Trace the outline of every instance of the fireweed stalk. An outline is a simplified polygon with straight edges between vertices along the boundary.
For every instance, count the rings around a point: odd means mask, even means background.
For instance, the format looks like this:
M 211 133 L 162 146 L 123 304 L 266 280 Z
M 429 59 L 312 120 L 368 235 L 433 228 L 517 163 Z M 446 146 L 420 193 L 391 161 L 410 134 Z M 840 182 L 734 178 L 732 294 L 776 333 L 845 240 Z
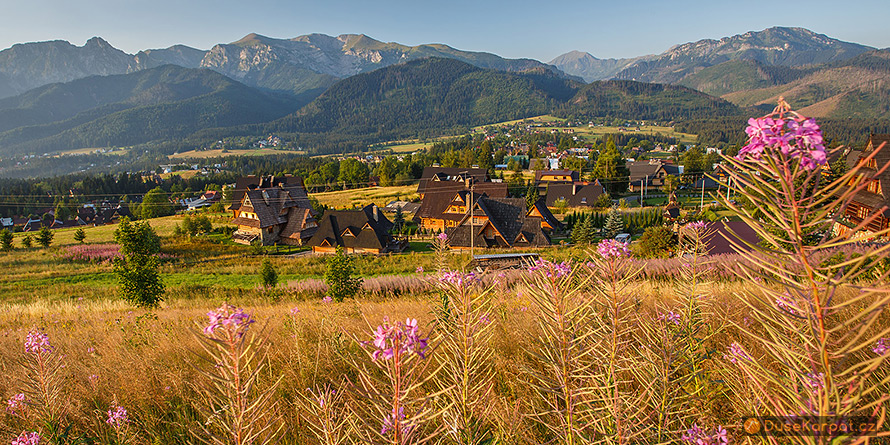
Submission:
M 424 430 L 438 414 L 431 407 L 431 400 L 441 393 L 429 394 L 422 388 L 428 381 L 435 379 L 438 369 L 428 371 L 430 362 L 427 358 L 429 350 L 426 338 L 422 336 L 417 320 L 408 318 L 403 322 L 390 323 L 388 318 L 374 330 L 371 341 L 362 341 L 373 366 L 369 368 L 366 362 L 352 361 L 357 373 L 358 385 L 354 385 L 355 394 L 363 399 L 349 405 L 356 416 L 365 425 L 361 432 L 369 443 L 400 445 L 425 443 L 434 437 L 435 433 Z
M 200 424 L 204 434 L 199 437 L 204 443 L 234 445 L 264 444 L 273 442 L 283 426 L 278 420 L 272 396 L 280 378 L 263 390 L 258 390 L 259 380 L 266 363 L 266 337 L 263 332 L 255 333 L 249 331 L 255 320 L 241 309 L 224 303 L 219 308 L 208 313 L 208 322 L 197 336 L 207 356 L 200 356 L 208 364 L 207 369 L 197 369 L 207 378 L 207 384 L 198 388 L 204 403 L 203 409 L 206 419 Z
M 586 288 L 588 280 L 580 278 L 572 264 L 565 262 L 557 264 L 546 260 L 537 260 L 529 269 L 530 273 L 523 276 L 526 292 L 537 307 L 537 323 L 540 329 L 538 348 L 529 352 L 536 360 L 539 366 L 532 370 L 531 380 L 543 404 L 533 417 L 562 444 L 573 445 L 588 443 L 591 436 L 589 425 L 594 414 L 590 401 L 590 387 L 592 357 L 595 351 L 590 347 L 594 332 L 590 329 L 592 314 L 590 301 L 581 295 L 582 289 Z
M 24 356 L 22 362 L 23 372 L 21 376 L 21 382 L 23 389 L 21 398 L 27 402 L 26 418 L 42 426 L 43 432 L 51 435 L 63 430 L 62 422 L 65 416 L 66 408 L 65 400 L 63 396 L 62 357 L 51 344 L 49 336 L 36 328 L 27 334 L 24 344 Z
M 762 244 L 736 246 L 748 263 L 741 274 L 755 289 L 742 295 L 754 328 L 741 324 L 736 326 L 747 342 L 759 343 L 764 356 L 750 357 L 740 345 L 733 344 L 727 352 L 728 362 L 733 364 L 747 388 L 736 386 L 737 399 L 750 413 L 766 415 L 809 415 L 836 418 L 853 415 L 876 415 L 878 432 L 884 430 L 887 377 L 876 377 L 887 356 L 869 353 L 869 348 L 890 331 L 875 324 L 890 301 L 885 272 L 876 277 L 868 272 L 886 260 L 890 245 L 873 245 L 867 254 L 827 264 L 815 260 L 829 250 L 863 241 L 863 235 L 855 234 L 880 218 L 880 210 L 857 223 L 843 222 L 845 209 L 856 193 L 866 188 L 870 181 L 888 166 L 866 167 L 884 147 L 862 153 L 861 163 L 834 181 L 825 181 L 822 169 L 827 157 L 818 124 L 794 112 L 782 99 L 772 114 L 748 122 L 749 141 L 736 158 L 724 158 L 730 164 L 728 184 L 731 192 L 744 193 L 752 205 L 743 207 L 721 194 L 720 199 L 760 235 Z M 829 443 L 833 438 L 826 436 L 786 438 L 798 443 Z M 887 237 L 888 229 L 871 233 L 868 237 Z M 849 438 L 850 442 L 863 441 L 867 438 Z
M 627 351 L 632 350 L 631 344 L 634 327 L 630 319 L 634 305 L 631 286 L 632 281 L 639 273 L 640 268 L 631 261 L 628 245 L 614 240 L 604 240 L 598 244 L 588 263 L 594 294 L 593 301 L 600 316 L 591 317 L 591 330 L 597 333 L 592 346 L 595 351 L 592 381 L 590 385 L 591 397 L 596 405 L 602 407 L 593 420 L 592 426 L 598 438 L 607 443 L 622 444 L 635 441 L 643 429 L 645 411 L 653 382 L 644 379 L 634 382 L 633 375 L 637 372 L 636 364 L 627 359 Z
M 437 277 L 436 286 L 450 302 L 450 316 L 439 322 L 436 329 L 439 352 L 436 357 L 444 363 L 440 377 L 436 382 L 443 393 L 443 402 L 446 407 L 443 412 L 444 429 L 448 442 L 457 444 L 472 445 L 490 442 L 492 402 L 491 395 L 494 374 L 491 365 L 493 352 L 490 346 L 493 332 L 491 308 L 489 302 L 493 285 L 483 286 L 473 273 L 452 271 L 442 273 Z
M 105 422 L 111 429 L 113 431 L 115 440 L 114 443 L 123 445 L 124 444 L 130 443 L 130 438 L 129 429 L 131 421 L 128 414 L 127 410 L 115 401 L 110 407 L 107 412 Z
M 329 385 L 325 385 L 315 390 L 308 388 L 300 394 L 298 406 L 302 416 L 306 421 L 309 430 L 315 437 L 318 444 L 325 445 L 338 445 L 350 443 L 352 433 L 354 428 L 353 419 L 347 411 L 345 398 L 342 392 Z

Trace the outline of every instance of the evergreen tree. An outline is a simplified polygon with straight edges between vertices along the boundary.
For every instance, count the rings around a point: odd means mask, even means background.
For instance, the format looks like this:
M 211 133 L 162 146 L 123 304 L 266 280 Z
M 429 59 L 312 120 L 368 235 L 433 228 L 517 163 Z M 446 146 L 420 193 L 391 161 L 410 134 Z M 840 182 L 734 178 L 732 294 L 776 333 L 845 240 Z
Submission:
M 13 236 L 12 232 L 7 229 L 2 229 L 4 230 L 0 230 L 0 248 L 5 251 L 9 251 L 13 249 Z
M 621 214 L 616 207 L 613 207 L 608 214 L 604 223 L 604 234 L 606 238 L 611 239 L 617 235 L 624 232 L 625 223 Z
M 526 199 L 527 209 L 529 209 L 534 206 L 534 205 L 540 198 L 539 194 L 538 189 L 534 183 L 535 182 L 530 182 L 526 194 Z
M 591 236 L 589 232 L 589 226 L 587 223 L 588 220 L 593 221 L 593 216 L 585 217 L 581 216 L 575 223 L 572 229 L 570 238 L 573 244 L 579 245 L 589 243 Z
M 639 254 L 645 258 L 668 258 L 673 250 L 676 245 L 676 241 L 672 232 L 668 227 L 660 226 L 647 228 L 640 239 L 639 248 Z
M 401 233 L 405 222 L 404 214 L 401 206 L 397 206 L 395 214 L 393 220 L 393 224 L 394 224 L 393 228 L 396 233 Z
M 22 244 L 24 248 L 30 248 L 32 247 L 33 239 L 31 235 L 27 233 L 22 239 Z
M 49 229 L 50 228 L 45 225 L 41 227 L 41 228 L 35 238 L 36 242 L 40 245 L 45 248 L 50 246 L 52 242 L 54 235 L 53 231 Z
M 82 244 L 86 238 L 86 234 L 84 229 L 83 228 L 79 228 L 75 231 L 74 236 L 74 240 Z

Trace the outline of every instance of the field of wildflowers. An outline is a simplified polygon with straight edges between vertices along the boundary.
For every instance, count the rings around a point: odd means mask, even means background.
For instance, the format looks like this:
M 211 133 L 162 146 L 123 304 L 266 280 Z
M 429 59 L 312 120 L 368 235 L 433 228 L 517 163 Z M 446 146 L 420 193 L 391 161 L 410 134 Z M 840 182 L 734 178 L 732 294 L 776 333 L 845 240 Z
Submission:
M 0 419 L 0 443 L 219 444 L 589 444 L 866 443 L 887 440 L 886 408 L 890 397 L 890 314 L 885 310 L 890 299 L 885 262 L 890 247 L 830 231 L 830 223 L 866 180 L 856 169 L 827 184 L 819 168 L 826 160 L 818 125 L 781 105 L 772 115 L 749 121 L 750 144 L 731 163 L 736 193 L 744 190 L 758 212 L 724 201 L 759 233 L 764 242 L 725 259 L 704 256 L 705 225 L 686 224 L 678 258 L 646 262 L 633 258 L 627 245 L 607 239 L 589 251 L 546 256 L 522 270 L 482 273 L 466 272 L 446 253 L 447 237 L 434 240 L 437 253 L 402 274 L 364 278 L 359 296 L 339 303 L 325 297 L 325 283 L 308 277 L 291 279 L 275 299 L 251 299 L 252 288 L 237 296 L 208 294 L 193 298 L 168 298 L 163 308 L 150 313 L 94 298 L 75 306 L 17 306 L 0 314 L 0 394 L 7 403 Z M 830 430 L 803 436 L 750 436 L 749 416 L 784 416 L 788 419 L 820 418 L 838 425 L 857 415 L 869 419 L 876 431 L 870 436 Z

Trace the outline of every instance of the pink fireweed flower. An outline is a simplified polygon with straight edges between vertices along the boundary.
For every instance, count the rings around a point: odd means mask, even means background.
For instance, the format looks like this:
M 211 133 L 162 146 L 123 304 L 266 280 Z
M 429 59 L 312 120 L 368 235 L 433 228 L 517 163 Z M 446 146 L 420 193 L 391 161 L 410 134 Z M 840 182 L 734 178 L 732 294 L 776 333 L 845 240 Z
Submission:
M 471 284 L 477 281 L 477 278 L 475 274 L 471 272 L 465 274 L 459 271 L 446 271 L 439 278 L 439 283 L 452 285 L 458 287 Z
M 880 338 L 872 349 L 875 354 L 882 356 L 886 354 L 890 351 L 890 345 L 888 345 L 888 339 L 884 338 Z
M 111 409 L 107 410 L 107 416 L 106 423 L 113 426 L 114 428 L 118 428 L 128 423 L 129 423 L 128 414 L 126 409 L 120 406 L 112 405 Z
M 786 292 L 785 294 L 780 296 L 776 298 L 775 303 L 777 308 L 792 315 L 798 316 L 799 314 L 792 299 L 790 295 Z
M 417 320 L 409 318 L 403 323 L 399 322 L 393 325 L 389 323 L 387 319 L 374 331 L 372 343 L 376 349 L 372 354 L 372 359 L 376 361 L 379 359 L 388 360 L 394 357 L 397 353 L 401 356 L 407 354 L 416 354 L 421 358 L 425 358 L 425 352 L 427 348 L 427 338 L 423 338 L 420 333 Z
M 39 445 L 42 439 L 38 432 L 22 432 L 21 434 L 12 440 L 11 445 Z
M 537 259 L 533 265 L 528 268 L 528 271 L 532 272 L 537 271 L 542 271 L 546 277 L 551 278 L 555 277 L 559 278 L 567 275 L 571 273 L 571 266 L 566 262 L 556 263 L 542 259 Z
M 323 303 L 329 303 L 333 302 L 333 299 L 329 296 L 325 296 L 322 300 Z
M 790 158 L 800 158 L 800 166 L 807 170 L 812 170 L 828 162 L 821 130 L 814 120 L 800 116 L 787 119 L 774 119 L 768 116 L 757 119 L 749 119 L 746 133 L 749 137 L 748 144 L 739 151 L 737 159 L 742 160 L 748 159 L 759 160 L 767 147 L 780 150 L 781 154 Z
M 669 311 L 666 313 L 659 313 L 657 317 L 658 321 L 663 321 L 677 325 L 681 324 L 681 318 L 680 314 L 674 313 L 673 311 Z
M 52 352 L 53 349 L 50 343 L 48 335 L 38 330 L 33 330 L 28 333 L 25 342 L 25 351 L 32 354 L 48 353 Z
M 707 228 L 708 224 L 706 221 L 698 221 L 694 222 L 688 223 L 682 228 L 689 230 L 696 231 L 694 232 L 699 232 Z
M 298 315 L 300 311 L 298 307 L 294 307 L 289 310 L 291 316 L 296 316 Z
M 749 357 L 740 344 L 733 342 L 728 348 L 728 353 L 724 354 L 724 358 L 734 364 L 738 363 L 738 359 L 751 360 L 750 355 Z
M 221 331 L 223 337 L 228 337 L 238 339 L 243 337 L 251 324 L 256 321 L 251 318 L 250 314 L 244 313 L 243 309 L 228 304 L 224 304 L 219 308 L 207 313 L 209 321 L 208 325 L 204 329 L 204 334 L 211 337 Z
M 606 260 L 615 260 L 624 257 L 630 256 L 630 252 L 628 248 L 628 243 L 623 243 L 612 239 L 608 239 L 600 242 L 597 246 L 597 253 Z
M 14 395 L 7 401 L 7 405 L 6 410 L 9 414 L 14 415 L 21 413 L 27 406 L 25 394 L 21 393 Z
M 444 232 L 437 234 L 437 239 L 442 242 L 444 242 L 448 240 L 448 235 Z
M 708 433 L 696 424 L 692 424 L 694 425 L 681 436 L 681 441 L 693 445 L 723 445 L 728 444 L 728 439 L 726 430 L 721 426 L 716 427 L 712 433 Z
M 422 273 L 424 272 L 424 268 L 422 266 L 418 266 L 415 271 L 417 273 Z

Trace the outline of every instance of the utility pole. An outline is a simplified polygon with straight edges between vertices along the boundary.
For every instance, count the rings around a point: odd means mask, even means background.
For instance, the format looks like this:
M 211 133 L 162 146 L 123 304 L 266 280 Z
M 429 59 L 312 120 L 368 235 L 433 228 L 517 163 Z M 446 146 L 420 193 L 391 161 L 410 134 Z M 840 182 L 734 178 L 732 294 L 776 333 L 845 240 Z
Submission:
M 646 175 L 645 180 L 646 181 L 641 183 L 640 192 L 640 206 L 643 207 L 644 192 L 644 188 L 648 183 L 648 175 Z
M 474 203 L 474 182 L 471 178 L 470 183 L 470 194 L 469 198 L 468 212 L 470 220 L 470 226 L 471 234 L 470 232 L 471 250 L 471 261 L 475 259 L 474 250 L 474 209 L 473 211 Z
M 701 195 L 700 206 L 700 212 L 703 211 L 704 190 L 705 186 L 705 177 L 703 172 L 701 177 L 702 185 Z

